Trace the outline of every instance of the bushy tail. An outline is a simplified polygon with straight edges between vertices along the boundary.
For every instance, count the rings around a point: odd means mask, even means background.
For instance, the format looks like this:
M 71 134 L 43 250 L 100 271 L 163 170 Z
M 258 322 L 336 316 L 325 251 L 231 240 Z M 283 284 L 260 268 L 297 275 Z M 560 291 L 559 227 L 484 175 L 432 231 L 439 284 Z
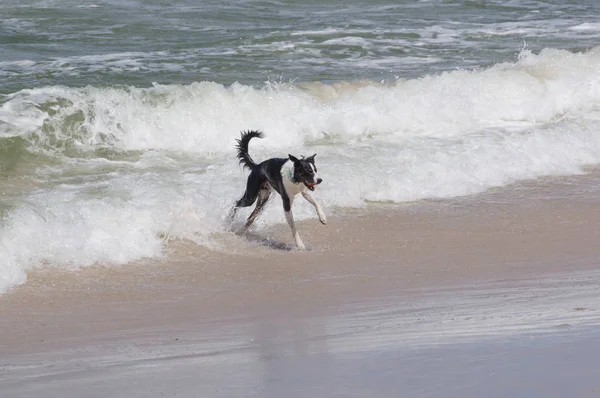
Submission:
M 251 157 L 248 152 L 249 141 L 253 138 L 263 138 L 264 136 L 262 132 L 255 130 L 249 130 L 241 133 L 241 138 L 235 141 L 238 143 L 236 147 L 238 151 L 237 157 L 240 163 L 241 164 L 251 170 L 256 164 Z

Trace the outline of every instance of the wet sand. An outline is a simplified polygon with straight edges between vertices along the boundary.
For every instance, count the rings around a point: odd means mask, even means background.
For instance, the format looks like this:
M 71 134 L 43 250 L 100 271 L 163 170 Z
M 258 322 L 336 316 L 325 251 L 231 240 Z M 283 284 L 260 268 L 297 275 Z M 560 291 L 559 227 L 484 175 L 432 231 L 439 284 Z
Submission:
M 592 186 L 587 176 L 542 186 L 524 184 L 478 196 L 449 201 L 423 202 L 402 207 L 382 206 L 331 216 L 325 228 L 315 220 L 301 221 L 299 229 L 309 252 L 289 250 L 292 240 L 285 225 L 255 230 L 244 238 L 226 235 L 218 237 L 222 250 L 210 250 L 185 242 L 171 242 L 165 260 L 110 268 L 99 266 L 77 271 L 32 271 L 27 283 L 0 297 L 0 389 L 5 397 L 58 397 L 67 394 L 84 397 L 228 396 L 367 396 L 594 396 L 599 393 L 596 375 L 600 373 L 596 327 L 600 323 L 599 266 L 600 199 L 584 187 Z

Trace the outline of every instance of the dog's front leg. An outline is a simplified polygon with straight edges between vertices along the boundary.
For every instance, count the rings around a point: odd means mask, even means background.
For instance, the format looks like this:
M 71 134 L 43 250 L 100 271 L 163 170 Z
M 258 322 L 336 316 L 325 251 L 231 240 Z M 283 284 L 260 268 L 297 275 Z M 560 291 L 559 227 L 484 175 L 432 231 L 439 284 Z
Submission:
M 285 197 L 282 196 L 284 210 L 287 222 L 291 229 L 296 245 L 298 249 L 305 250 L 305 246 L 300 238 L 300 237 L 296 228 L 291 207 L 293 202 L 293 198 Z
M 303 190 L 302 194 L 305 199 L 315 207 L 318 216 L 321 223 L 325 225 L 327 224 L 326 216 L 322 209 L 320 205 L 313 197 L 309 192 Z

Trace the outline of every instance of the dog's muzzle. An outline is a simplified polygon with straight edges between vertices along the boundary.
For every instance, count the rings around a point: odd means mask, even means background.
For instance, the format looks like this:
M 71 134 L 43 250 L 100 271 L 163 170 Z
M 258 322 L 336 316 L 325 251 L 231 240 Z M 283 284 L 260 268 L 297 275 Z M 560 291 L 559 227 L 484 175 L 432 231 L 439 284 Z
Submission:
M 323 180 L 320 178 L 318 178 L 316 182 L 317 183 L 313 183 L 305 182 L 304 183 L 307 187 L 309 190 L 314 191 L 316 186 L 317 185 L 321 183 L 322 183 Z

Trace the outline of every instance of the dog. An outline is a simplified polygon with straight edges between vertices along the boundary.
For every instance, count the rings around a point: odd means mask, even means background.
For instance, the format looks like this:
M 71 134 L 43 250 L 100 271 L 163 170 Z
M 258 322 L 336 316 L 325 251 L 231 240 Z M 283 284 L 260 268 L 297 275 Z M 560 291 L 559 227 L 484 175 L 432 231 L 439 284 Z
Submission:
M 273 191 L 277 192 L 282 198 L 285 215 L 296 245 L 298 249 L 305 250 L 305 246 L 300 237 L 296 228 L 292 211 L 292 207 L 295 196 L 299 193 L 310 203 L 315 207 L 320 222 L 325 225 L 327 223 L 326 216 L 320 205 L 313 197 L 310 192 L 314 191 L 316 186 L 322 183 L 322 179 L 318 177 L 315 162 L 316 153 L 306 159 L 302 155 L 301 160 L 290 154 L 285 158 L 271 158 L 257 165 L 248 153 L 249 142 L 254 138 L 264 138 L 263 132 L 255 130 L 241 132 L 241 137 L 237 142 L 237 157 L 242 165 L 250 170 L 250 174 L 247 180 L 246 190 L 241 198 L 230 211 L 229 218 L 230 222 L 234 220 L 237 210 L 241 207 L 249 207 L 257 200 L 257 205 L 248 218 L 245 224 L 237 233 L 244 233 L 262 212 Z

